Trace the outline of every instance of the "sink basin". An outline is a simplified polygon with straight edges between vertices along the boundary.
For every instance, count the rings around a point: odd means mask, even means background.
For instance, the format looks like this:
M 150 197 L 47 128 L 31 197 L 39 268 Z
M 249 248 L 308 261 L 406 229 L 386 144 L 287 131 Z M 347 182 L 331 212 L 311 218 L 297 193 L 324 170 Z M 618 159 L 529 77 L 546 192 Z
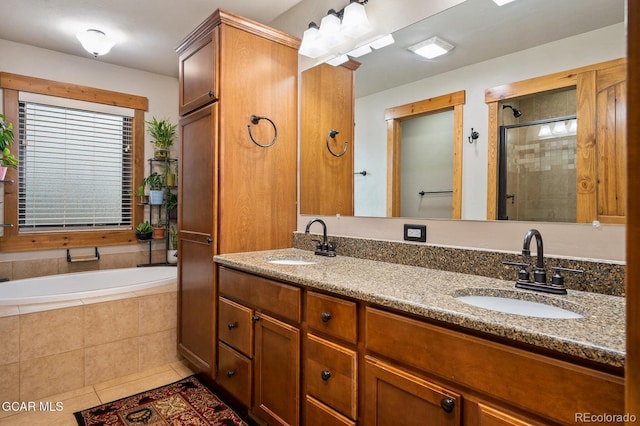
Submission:
M 563 319 L 575 319 L 582 318 L 587 314 L 579 305 L 565 300 L 532 293 L 526 293 L 515 291 L 492 289 L 468 289 L 466 290 L 458 291 L 454 296 L 457 300 L 466 304 L 489 310 L 505 313 L 526 316 L 542 318 Z
M 272 256 L 265 258 L 266 262 L 271 264 L 282 265 L 297 266 L 314 265 L 320 262 L 313 257 L 300 254 L 301 255 L 291 254 L 292 255 L 287 254 L 281 255 Z

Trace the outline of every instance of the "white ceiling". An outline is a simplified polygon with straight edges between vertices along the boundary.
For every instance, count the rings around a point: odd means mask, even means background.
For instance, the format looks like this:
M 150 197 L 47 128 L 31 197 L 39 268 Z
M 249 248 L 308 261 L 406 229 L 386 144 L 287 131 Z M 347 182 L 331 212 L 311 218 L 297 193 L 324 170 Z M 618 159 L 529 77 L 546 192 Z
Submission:
M 396 44 L 358 59 L 363 64 L 357 72 L 356 93 L 357 97 L 478 62 L 620 22 L 624 19 L 624 0 L 519 0 L 499 8 L 490 0 L 467 0 L 461 4 L 395 33 Z M 268 25 L 280 16 L 296 5 L 313 15 L 318 22 L 317 9 L 324 8 L 315 0 L 0 0 L 0 38 L 69 54 L 90 58 L 75 37 L 76 32 L 89 28 L 101 29 L 118 43 L 110 53 L 97 59 L 104 62 L 176 77 L 178 72 L 176 49 L 181 40 L 216 9 L 221 8 Z M 457 45 L 451 53 L 439 59 L 418 61 L 406 48 L 435 34 Z M 423 7 L 411 8 L 401 13 L 420 19 L 427 10 L 426 2 Z M 370 0 L 369 10 L 383 5 L 373 3 L 389 0 Z M 339 0 L 319 0 L 334 7 Z M 306 26 L 306 21 L 300 24 L 300 34 Z M 373 16 L 374 20 L 385 17 Z
M 175 49 L 186 35 L 218 8 L 226 10 L 263 23 L 269 23 L 301 0 L 86 0 L 0 0 L 0 15 L 2 19 L 0 26 L 0 38 L 47 49 L 84 57 L 92 58 L 81 46 L 75 36 L 77 32 L 90 28 L 100 29 L 118 43 L 108 55 L 97 58 L 101 61 L 165 75 L 178 76 L 178 64 Z

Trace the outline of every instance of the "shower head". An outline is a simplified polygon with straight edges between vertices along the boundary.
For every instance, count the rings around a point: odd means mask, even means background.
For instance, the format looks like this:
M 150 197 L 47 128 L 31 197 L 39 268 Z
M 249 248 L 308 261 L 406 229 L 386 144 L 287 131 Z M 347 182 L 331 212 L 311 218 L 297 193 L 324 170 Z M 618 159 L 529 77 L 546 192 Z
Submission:
M 509 108 L 511 108 L 513 113 L 513 116 L 516 118 L 520 117 L 522 114 L 523 113 L 519 110 L 515 108 L 510 105 L 504 105 L 503 104 L 502 109 Z

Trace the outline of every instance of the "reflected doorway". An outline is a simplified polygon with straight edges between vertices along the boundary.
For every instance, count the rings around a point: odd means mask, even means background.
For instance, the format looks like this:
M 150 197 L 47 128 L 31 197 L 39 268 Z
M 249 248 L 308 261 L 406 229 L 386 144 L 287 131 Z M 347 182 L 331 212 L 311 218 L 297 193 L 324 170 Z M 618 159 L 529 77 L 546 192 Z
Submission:
M 401 126 L 401 205 L 400 216 L 405 217 L 428 218 L 452 218 L 453 192 L 452 186 L 453 180 L 454 136 L 454 114 L 453 110 L 434 113 L 402 121 Z

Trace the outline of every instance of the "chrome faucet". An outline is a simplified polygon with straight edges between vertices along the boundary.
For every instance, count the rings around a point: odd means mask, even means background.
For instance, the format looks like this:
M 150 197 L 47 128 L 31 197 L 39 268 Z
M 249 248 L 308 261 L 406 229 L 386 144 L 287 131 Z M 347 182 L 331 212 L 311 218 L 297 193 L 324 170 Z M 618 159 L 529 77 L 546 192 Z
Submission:
M 331 242 L 328 241 L 327 234 L 327 227 L 324 221 L 320 219 L 316 218 L 308 222 L 305 230 L 305 234 L 309 234 L 310 227 L 312 224 L 317 222 L 321 224 L 323 228 L 323 240 L 313 240 L 317 242 L 315 253 L 317 255 L 332 257 L 336 257 L 335 249 L 335 245 Z

